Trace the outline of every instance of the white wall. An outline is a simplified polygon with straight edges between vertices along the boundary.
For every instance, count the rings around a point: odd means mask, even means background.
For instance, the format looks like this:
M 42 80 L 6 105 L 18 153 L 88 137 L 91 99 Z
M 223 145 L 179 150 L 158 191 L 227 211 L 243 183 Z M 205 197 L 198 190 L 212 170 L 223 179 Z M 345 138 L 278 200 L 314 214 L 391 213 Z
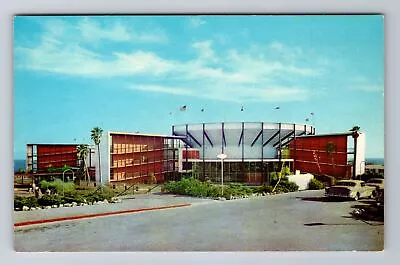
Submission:
M 357 139 L 357 151 L 355 160 L 356 168 L 356 175 L 360 175 L 364 173 L 365 171 L 365 151 L 366 147 L 365 142 L 365 133 L 363 133 L 359 132 L 359 136 Z
M 294 182 L 299 186 L 299 190 L 306 190 L 308 185 L 309 181 L 315 177 L 311 174 L 307 173 L 306 174 L 290 175 L 288 177 L 289 181 Z
M 109 173 L 110 165 L 110 153 L 111 137 L 109 132 L 105 132 L 101 138 L 100 147 L 100 158 L 101 168 L 100 170 L 98 163 L 98 159 L 97 148 L 95 145 L 95 157 L 94 164 L 96 168 L 96 182 L 98 183 L 105 184 L 109 183 L 110 179 Z M 101 170 L 101 180 L 100 177 L 99 171 L 100 171 Z

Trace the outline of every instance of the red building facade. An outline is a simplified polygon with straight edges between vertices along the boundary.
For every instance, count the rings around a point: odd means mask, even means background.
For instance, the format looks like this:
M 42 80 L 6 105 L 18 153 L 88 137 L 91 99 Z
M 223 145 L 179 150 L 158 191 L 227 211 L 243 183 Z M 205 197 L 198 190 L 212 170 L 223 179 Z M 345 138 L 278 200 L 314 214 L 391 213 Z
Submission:
M 338 178 L 351 178 L 351 172 L 352 166 L 348 160 L 348 154 L 351 154 L 348 147 L 348 138 L 349 134 L 346 133 L 342 134 L 323 135 L 303 136 L 297 137 L 289 143 L 290 157 L 294 159 L 294 169 L 299 170 L 306 173 L 310 173 L 318 175 L 329 175 Z
M 59 169 L 64 167 L 68 167 L 72 168 L 72 171 L 76 172 L 80 166 L 81 161 L 79 161 L 77 152 L 77 148 L 80 144 L 27 144 L 27 153 L 26 168 L 28 172 L 34 176 L 53 176 L 63 174 L 59 171 L 53 171 L 50 169 Z M 90 176 L 94 181 L 95 174 L 95 170 L 92 163 L 94 153 L 92 149 L 89 147 L 89 154 L 86 160 L 86 164 Z M 64 174 L 69 175 L 72 173 L 69 171 Z
M 77 148 L 78 144 L 27 144 L 27 167 L 28 171 L 32 171 L 34 173 L 42 172 L 46 171 L 50 168 L 58 168 L 66 166 L 73 167 L 78 167 Z

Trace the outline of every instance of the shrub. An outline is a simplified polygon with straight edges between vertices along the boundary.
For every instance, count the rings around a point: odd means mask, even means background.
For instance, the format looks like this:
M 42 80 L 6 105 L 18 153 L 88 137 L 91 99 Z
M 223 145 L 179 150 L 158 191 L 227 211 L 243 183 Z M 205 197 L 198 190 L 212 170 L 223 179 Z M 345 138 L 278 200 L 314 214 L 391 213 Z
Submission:
M 25 197 L 17 196 L 14 199 L 14 208 L 18 208 L 22 210 L 23 205 L 24 206 L 31 207 L 37 207 L 39 206 L 37 198 L 33 196 L 29 197 Z
M 38 201 L 39 205 L 43 206 L 47 206 L 58 205 L 62 203 L 63 203 L 63 197 L 58 195 L 45 195 L 38 199 Z
M 313 177 L 317 180 L 324 183 L 324 185 L 330 187 L 328 186 L 333 186 L 336 182 L 336 181 L 335 177 L 327 175 L 316 175 L 318 176 Z
M 288 192 L 292 192 L 297 191 L 299 187 L 298 186 L 296 183 L 288 181 L 289 180 L 282 180 L 276 188 L 276 191 L 279 192 L 284 192 L 284 193 Z
M 263 193 L 271 193 L 273 189 L 273 186 L 264 184 L 263 186 L 259 187 L 257 192 L 261 193 L 265 192 Z
M 312 190 L 319 190 L 324 188 L 325 187 L 324 183 L 316 179 L 313 178 L 309 181 L 307 189 Z
M 63 192 L 65 193 L 69 192 L 73 192 L 75 189 L 75 184 L 71 182 L 63 182 L 62 180 L 58 179 L 55 180 L 50 182 L 48 182 L 45 180 L 41 181 L 39 184 L 40 187 L 43 192 L 47 189 L 51 190 L 54 194 L 55 192 L 59 194 Z
M 84 203 L 86 198 L 81 195 L 76 194 L 74 195 L 70 195 L 62 197 L 62 203 L 70 203 L 74 202 L 79 203 Z

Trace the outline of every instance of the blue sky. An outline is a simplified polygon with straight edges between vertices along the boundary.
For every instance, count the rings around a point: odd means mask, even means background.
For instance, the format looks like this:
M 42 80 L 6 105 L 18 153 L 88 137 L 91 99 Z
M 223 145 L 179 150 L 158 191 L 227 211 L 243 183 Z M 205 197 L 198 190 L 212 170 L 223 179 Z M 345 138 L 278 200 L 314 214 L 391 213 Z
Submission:
M 343 132 L 358 124 L 366 135 L 366 157 L 384 157 L 384 23 L 382 15 L 366 16 L 117 16 L 78 16 L 14 17 L 14 158 L 25 158 L 26 143 L 57 143 L 90 142 L 90 129 L 98 125 L 105 130 L 166 134 L 171 134 L 171 124 L 229 121 L 251 121 L 282 122 L 314 124 L 318 133 Z M 181 105 L 187 105 L 187 111 L 179 111 Z

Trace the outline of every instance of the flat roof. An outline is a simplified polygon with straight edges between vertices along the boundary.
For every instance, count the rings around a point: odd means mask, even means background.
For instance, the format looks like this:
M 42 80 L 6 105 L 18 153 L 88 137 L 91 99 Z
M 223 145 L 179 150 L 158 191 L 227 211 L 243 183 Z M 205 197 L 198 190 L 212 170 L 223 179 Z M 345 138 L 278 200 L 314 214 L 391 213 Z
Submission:
M 296 136 L 296 138 L 301 138 L 314 137 L 318 137 L 335 136 L 349 136 L 353 134 L 353 132 L 349 131 L 350 132 L 334 133 L 326 133 L 322 134 L 308 135 Z M 358 132 L 359 134 L 363 134 L 362 132 Z
M 126 135 L 140 136 L 155 137 L 167 138 L 176 139 L 184 139 L 187 137 L 183 136 L 165 135 L 157 134 L 153 134 L 139 133 L 121 132 L 112 131 L 108 131 L 109 134 Z
M 85 143 L 29 143 L 26 145 L 52 145 L 56 146 L 59 145 L 63 146 L 68 145 L 76 145 L 87 144 Z M 92 144 L 88 144 L 86 145 L 90 145 Z

